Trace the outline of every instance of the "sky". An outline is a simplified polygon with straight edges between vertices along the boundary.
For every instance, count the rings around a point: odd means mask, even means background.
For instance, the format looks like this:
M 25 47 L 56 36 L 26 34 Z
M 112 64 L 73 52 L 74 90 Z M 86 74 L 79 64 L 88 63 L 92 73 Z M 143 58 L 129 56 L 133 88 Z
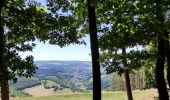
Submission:
M 36 46 L 32 52 L 28 52 L 20 53 L 21 56 L 24 57 L 28 55 L 33 55 L 35 61 L 40 60 L 61 60 L 78 61 L 91 61 L 90 50 L 90 42 L 89 44 L 90 40 L 88 35 L 87 37 L 83 38 L 85 41 L 87 45 L 70 45 L 66 47 L 60 48 L 59 46 L 55 45 L 51 45 L 47 43 L 45 43 L 45 44 L 38 41 L 34 42 L 36 43 Z M 45 5 L 45 0 L 35 0 L 41 3 L 41 5 Z
M 35 61 L 42 60 L 62 60 L 67 61 L 65 60 L 70 61 L 91 61 L 90 50 L 90 41 L 89 36 L 83 38 L 85 41 L 87 45 L 72 45 L 72 44 L 68 46 L 61 48 L 59 46 L 55 45 L 51 45 L 47 43 L 45 43 L 45 44 L 38 41 L 34 42 L 36 43 L 36 47 L 34 48 L 32 52 L 28 52 L 20 53 L 20 54 L 23 58 L 28 55 L 33 55 Z M 45 0 L 35 0 L 41 3 L 41 5 L 46 5 Z
M 33 50 L 32 52 L 28 52 L 20 53 L 21 56 L 24 57 L 28 55 L 32 55 L 34 56 L 34 60 L 36 61 L 41 60 L 59 60 L 76 61 L 91 61 L 90 50 L 90 43 L 89 36 L 88 36 L 84 38 L 83 38 L 87 44 L 88 45 L 82 45 L 84 44 L 80 45 L 76 44 L 76 45 L 71 44 L 71 45 L 61 48 L 59 46 L 55 45 L 51 45 L 47 43 L 44 44 L 44 43 L 37 41 L 35 41 L 36 45 L 36 46 Z
M 64 61 L 62 60 L 73 61 L 91 61 L 90 50 L 90 40 L 88 35 L 82 39 L 86 40 L 85 41 L 87 45 L 72 45 L 72 44 L 68 46 L 61 48 L 59 46 L 55 45 L 51 45 L 47 43 L 45 43 L 45 44 L 38 41 L 35 41 L 36 45 L 36 46 L 33 50 L 32 52 L 28 52 L 20 53 L 21 56 L 24 57 L 28 55 L 33 55 L 35 61 L 40 60 L 60 60 Z M 35 0 L 41 3 L 41 5 L 44 5 L 45 7 L 46 3 L 45 0 Z M 137 45 L 136 50 L 139 49 L 141 50 L 143 48 L 138 46 Z M 136 48 L 131 48 L 131 49 L 127 49 L 127 53 L 128 52 L 132 49 L 134 49 Z M 59 12 L 60 14 L 60 11 Z

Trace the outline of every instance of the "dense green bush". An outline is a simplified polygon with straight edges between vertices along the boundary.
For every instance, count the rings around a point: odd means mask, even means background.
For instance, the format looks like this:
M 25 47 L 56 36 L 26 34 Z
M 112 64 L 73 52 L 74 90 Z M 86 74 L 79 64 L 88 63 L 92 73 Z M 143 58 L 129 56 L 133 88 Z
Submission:
M 25 92 L 21 91 L 17 91 L 16 89 L 12 88 L 10 90 L 10 97 L 31 97 L 31 95 Z
M 26 78 L 28 79 L 24 78 L 19 78 L 18 82 L 16 83 L 10 82 L 9 84 L 11 89 L 12 88 L 13 88 L 19 91 L 22 90 L 24 90 L 26 88 L 30 88 L 41 84 L 40 80 L 38 78 L 34 77 L 30 78 Z
M 61 75 L 62 76 L 46 76 L 42 77 L 42 80 L 48 80 L 53 81 L 59 84 L 60 84 L 61 87 L 68 88 L 68 84 L 70 79 L 71 78 L 65 77 Z

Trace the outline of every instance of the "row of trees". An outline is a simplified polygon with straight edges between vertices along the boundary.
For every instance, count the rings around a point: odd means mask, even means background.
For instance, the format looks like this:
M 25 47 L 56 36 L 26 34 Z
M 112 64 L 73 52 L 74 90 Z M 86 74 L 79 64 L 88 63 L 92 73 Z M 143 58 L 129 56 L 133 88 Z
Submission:
M 137 0 L 71 0 L 67 1 L 63 0 L 47 0 L 47 4 L 46 7 L 42 7 L 37 3 L 24 0 L 1 0 L 0 5 L 0 54 L 0 80 L 1 84 L 2 100 L 9 100 L 7 80 L 12 80 L 16 81 L 17 77 L 20 76 L 30 77 L 37 69 L 33 63 L 33 57 L 29 56 L 24 59 L 22 59 L 18 53 L 32 50 L 35 44 L 30 44 L 30 41 L 34 41 L 37 39 L 44 42 L 47 41 L 51 44 L 58 45 L 62 47 L 71 43 L 84 43 L 78 40 L 85 34 L 89 32 L 90 34 L 91 51 L 92 57 L 93 79 L 93 100 L 101 100 L 101 85 L 99 55 L 99 49 L 100 47 L 102 65 L 106 67 L 108 73 L 116 72 L 121 75 L 123 72 L 125 76 L 128 100 L 133 100 L 130 83 L 129 72 L 130 72 L 141 67 L 143 62 L 148 58 L 155 56 L 157 58 L 156 69 L 156 79 L 160 100 L 169 100 L 167 89 L 164 77 L 164 70 L 165 60 L 167 63 L 167 80 L 170 87 L 170 63 L 169 32 L 170 28 L 169 13 L 169 8 L 170 0 L 143 0 L 145 1 Z M 144 48 L 152 42 L 157 48 L 156 53 L 151 53 Z M 59 14 L 59 10 L 63 12 Z M 98 43 L 98 38 L 99 40 L 99 46 Z M 134 49 L 139 48 L 141 49 Z
M 139 90 L 146 89 L 155 88 L 154 85 L 153 85 L 149 83 L 150 81 L 151 80 L 146 80 L 144 74 L 145 73 L 141 70 L 137 71 L 134 72 L 129 74 L 131 82 L 131 86 L 132 90 Z M 108 90 L 117 91 L 125 91 L 126 89 L 126 87 L 124 83 L 125 83 L 125 78 L 122 76 L 120 76 L 115 73 L 115 75 L 114 73 L 111 81 L 111 87 L 108 88 Z
M 166 85 L 164 77 L 164 70 L 165 60 L 167 63 L 167 78 L 169 81 L 169 64 L 168 66 L 170 54 L 169 53 L 169 36 L 168 38 L 169 30 L 169 11 L 168 4 L 169 6 L 169 1 L 163 0 L 152 0 L 154 1 L 147 0 L 143 1 L 137 0 L 132 1 L 128 0 L 122 0 L 118 1 L 111 1 L 106 7 L 107 9 L 110 4 L 111 4 L 110 9 L 106 10 L 105 11 L 106 14 L 107 12 L 107 17 L 102 18 L 112 27 L 106 27 L 103 34 L 100 36 L 102 52 L 103 52 L 104 66 L 107 66 L 108 73 L 117 71 L 120 75 L 123 71 L 125 73 L 126 85 L 129 100 L 133 99 L 131 95 L 130 84 L 128 73 L 128 71 L 133 71 L 131 70 L 136 69 L 139 67 L 148 59 L 157 58 L 156 69 L 156 78 L 159 95 L 159 99 L 162 100 L 167 100 L 169 99 Z M 152 43 L 158 47 L 156 51 L 156 53 L 152 52 L 151 53 L 147 50 L 145 49 L 146 45 L 152 44 L 150 43 Z M 141 48 L 135 50 L 136 47 Z M 109 18 L 108 16 L 109 14 L 110 16 Z M 108 20 L 104 19 L 108 18 Z

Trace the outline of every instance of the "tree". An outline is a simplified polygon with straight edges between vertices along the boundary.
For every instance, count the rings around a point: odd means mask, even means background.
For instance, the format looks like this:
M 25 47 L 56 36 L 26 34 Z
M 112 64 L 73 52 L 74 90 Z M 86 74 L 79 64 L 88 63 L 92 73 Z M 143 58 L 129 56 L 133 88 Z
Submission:
M 144 74 L 144 82 L 145 80 L 144 88 L 147 89 L 153 88 L 157 88 L 155 77 L 155 64 L 154 59 L 149 59 L 145 61 L 143 66 Z
M 62 0 L 58 1 L 48 0 L 48 5 L 51 11 L 55 14 L 59 7 L 62 6 L 61 8 L 63 12 L 67 13 L 67 15 L 65 16 L 72 16 L 76 21 L 69 23 L 69 25 L 73 24 L 77 24 L 77 26 L 71 27 L 69 28 L 75 28 L 77 29 L 77 33 L 82 34 L 86 34 L 88 33 L 87 29 L 88 31 L 87 18 L 89 21 L 89 29 L 90 35 L 91 49 L 92 59 L 93 83 L 93 100 L 101 100 L 101 83 L 100 72 L 99 55 L 98 48 L 97 33 L 95 8 L 96 4 L 95 0 L 92 1 L 88 0 L 74 0 L 68 1 Z M 68 13 L 69 11 L 70 13 L 69 15 Z M 86 15 L 87 14 L 89 15 Z
M 110 19 L 115 19 L 116 21 L 118 20 L 118 23 L 112 23 L 118 25 L 119 22 L 127 23 L 122 21 L 124 21 L 125 20 L 120 20 L 122 17 L 126 19 L 126 21 L 132 20 L 130 21 L 132 22 L 126 25 L 128 26 L 132 26 L 127 28 L 132 28 L 132 27 L 136 28 L 136 25 L 138 31 L 134 31 L 134 32 L 137 36 L 141 38 L 141 43 L 142 41 L 144 45 L 148 45 L 151 42 L 156 39 L 158 39 L 158 43 L 157 41 L 158 47 L 157 65 L 156 70 L 156 78 L 158 86 L 158 89 L 160 96 L 159 96 L 161 100 L 165 100 L 168 99 L 168 95 L 165 82 L 164 75 L 164 62 L 167 61 L 167 63 L 169 63 L 169 45 L 168 40 L 169 40 L 168 36 L 169 32 L 169 7 L 168 8 L 169 1 L 165 0 L 156 0 L 152 1 L 148 0 L 142 1 L 137 0 L 133 1 L 128 0 L 126 1 L 122 0 L 122 1 L 113 1 L 108 4 L 108 6 L 104 7 L 105 9 L 99 11 L 105 11 L 105 14 L 108 15 L 112 14 L 114 16 L 110 18 L 108 17 L 109 20 L 106 21 L 106 23 L 110 23 Z M 167 78 L 169 82 L 169 70 L 167 70 Z M 106 20 L 107 17 L 104 17 L 100 19 L 102 20 Z M 120 15 L 117 17 L 113 17 L 117 15 Z M 125 27 L 124 26 L 120 24 L 121 27 Z M 109 28 L 103 28 L 107 30 Z M 110 11 L 111 7 L 113 8 L 112 11 L 111 9 Z M 108 10 L 108 12 L 107 12 L 104 10 Z M 165 59 L 165 55 L 166 57 L 168 59 Z M 169 68 L 169 64 L 166 65 L 168 65 L 168 69 Z M 145 38 L 145 39 L 143 38 L 144 36 Z M 122 29 L 124 28 L 119 28 Z
M 155 70 L 156 66 L 155 63 L 155 59 L 157 56 L 157 50 L 156 46 L 157 42 L 156 44 L 157 40 L 156 42 L 155 40 L 151 42 L 146 48 L 149 53 L 151 56 L 149 57 L 150 58 L 145 60 L 143 65 L 141 66 L 144 68 L 142 68 L 144 72 L 144 79 L 145 83 L 144 86 L 145 84 L 144 88 L 146 89 L 153 88 L 157 88 L 155 76 Z
M 96 19 L 95 8 L 95 4 L 93 3 L 89 0 L 87 0 L 88 13 L 89 23 L 90 39 L 91 49 L 92 59 L 92 63 L 93 79 L 93 100 L 101 100 L 101 77 L 100 70 L 99 55 L 98 41 L 97 36 L 97 32 Z
M 145 22 L 145 25 L 148 24 L 151 31 L 150 33 L 154 33 L 158 41 L 157 42 L 157 48 L 158 52 L 157 55 L 156 72 L 156 79 L 159 96 L 159 99 L 162 100 L 169 100 L 166 84 L 164 77 L 164 66 L 166 59 L 165 61 L 165 56 L 167 56 L 167 62 L 168 60 L 168 53 L 165 52 L 168 52 L 169 48 L 167 40 L 168 39 L 167 35 L 170 33 L 166 32 L 170 29 L 166 26 L 167 21 L 168 23 L 169 18 L 166 18 L 168 10 L 168 5 L 166 5 L 170 2 L 168 1 L 159 0 L 155 0 L 151 2 L 147 1 L 146 3 L 143 2 L 138 4 L 143 6 L 145 5 L 151 11 L 146 11 L 141 15 L 145 15 L 144 16 L 142 21 L 146 21 L 146 20 L 149 22 Z M 151 20 L 147 20 L 151 18 L 152 18 Z M 169 73 L 168 69 L 167 72 L 167 73 Z M 150 18 L 147 17 L 150 16 Z M 145 8 L 143 9 L 145 10 Z M 165 38 L 167 39 L 164 39 Z
M 165 54 L 166 49 L 170 49 L 168 48 L 166 48 L 166 44 L 164 39 L 162 38 L 164 37 L 168 38 L 166 36 L 167 33 L 168 36 L 169 32 L 168 35 L 167 32 L 164 32 L 168 30 L 165 29 L 161 30 L 165 33 L 161 34 L 160 31 L 156 32 L 158 35 L 158 54 L 156 68 L 156 80 L 158 88 L 159 95 L 159 99 L 162 100 L 169 100 L 168 91 L 167 93 L 166 83 L 164 77 L 164 70 L 165 58 L 166 52 Z M 162 2 L 161 0 L 154 0 L 156 4 L 156 19 L 160 22 L 158 23 L 163 24 L 164 22 L 164 14 L 160 11 L 158 10 L 161 9 L 161 8 L 160 4 L 161 6 Z
M 99 22 L 104 24 L 100 26 L 101 33 L 99 38 L 100 42 L 101 53 L 102 51 L 104 56 L 105 57 L 101 57 L 103 61 L 103 66 L 105 66 L 108 73 L 116 72 L 119 74 L 125 73 L 126 86 L 128 98 L 128 100 L 133 100 L 132 96 L 130 83 L 129 72 L 133 70 L 133 69 L 137 69 L 140 68 L 143 59 L 145 59 L 148 53 L 144 50 L 144 46 L 148 43 L 147 38 L 145 33 L 141 33 L 141 31 L 143 31 L 141 27 L 135 19 L 136 14 L 133 13 L 135 5 L 133 5 L 133 1 L 128 0 L 126 1 L 122 0 L 117 1 L 115 0 L 114 2 L 110 1 L 110 3 L 105 4 L 101 5 L 103 9 L 98 9 L 98 11 L 101 15 L 98 17 L 100 18 Z M 135 48 L 140 48 L 139 50 L 137 49 L 135 51 Z M 103 12 L 104 14 L 100 13 Z M 128 53 L 127 51 L 128 48 Z
M 125 48 L 121 48 L 119 49 L 123 51 L 122 52 L 118 54 L 116 50 L 108 49 L 111 47 L 115 48 L 116 49 L 115 45 L 113 44 L 118 42 L 113 42 L 113 43 L 108 45 L 108 47 L 104 48 L 101 47 L 105 46 L 104 44 L 102 45 L 100 45 L 102 52 L 101 54 L 101 58 L 102 66 L 107 68 L 106 69 L 106 70 L 108 74 L 115 72 L 117 72 L 120 76 L 123 72 L 125 76 L 126 87 L 128 98 L 128 100 L 132 100 L 133 99 L 132 96 L 130 81 L 129 72 L 133 71 L 134 69 L 138 69 L 137 70 L 141 67 L 142 63 L 142 60 L 146 58 L 146 52 L 144 51 L 138 51 L 132 50 L 132 51 L 127 53 Z M 116 36 L 114 40 L 113 38 L 111 39 L 105 38 L 105 39 L 101 37 L 100 39 L 100 43 L 102 44 L 103 43 L 107 43 L 105 44 L 109 43 L 104 40 L 113 41 L 117 38 Z M 121 42 L 124 40 L 121 40 L 120 44 L 121 46 Z M 118 41 L 120 41 L 120 37 L 119 40 L 115 40 Z M 128 62 L 127 60 L 128 58 Z
M 123 56 L 122 61 L 124 69 L 125 79 L 127 92 L 128 98 L 128 100 L 133 100 L 131 86 L 130 81 L 129 72 L 127 68 L 128 64 L 127 66 L 126 52 L 126 48 L 124 46 L 122 49 L 122 54 Z
M 37 68 L 33 63 L 33 58 L 32 56 L 28 56 L 24 59 L 23 59 L 19 56 L 18 52 L 22 52 L 30 50 L 33 48 L 34 44 L 32 45 L 25 43 L 24 43 L 25 41 L 20 39 L 19 34 L 12 34 L 10 33 L 15 33 L 15 31 L 22 31 L 24 30 L 22 26 L 21 27 L 22 30 L 17 30 L 15 26 L 20 25 L 15 23 L 18 18 L 16 18 L 16 12 L 10 11 L 8 11 L 12 9 L 10 7 L 17 5 L 12 1 L 7 1 L 3 0 L 1 3 L 1 24 L 0 22 L 1 30 L 1 52 L 1 67 L 0 71 L 1 75 L 0 76 L 2 100 L 9 100 L 9 91 L 8 80 L 12 80 L 15 82 L 17 81 L 17 77 L 20 76 L 28 77 L 32 76 L 35 71 Z M 13 7 L 13 10 L 15 10 L 18 12 L 23 13 L 19 10 L 15 9 L 15 7 Z M 17 3 L 20 8 L 21 4 L 19 2 Z M 9 6 L 6 5 L 10 4 L 11 2 L 11 5 Z M 18 23 L 20 23 L 19 21 Z M 6 8 L 8 9 L 5 9 Z M 6 12 L 7 11 L 9 12 Z M 14 25 L 11 25 L 12 24 Z M 26 35 L 25 36 L 26 38 Z
M 8 1 L 2 0 L 4 1 L 0 3 L 1 10 L 0 17 L 0 24 L 1 28 L 0 32 L 1 39 L 0 44 L 1 50 L 0 57 L 1 61 L 0 66 L 1 64 L 0 75 L 1 88 L 2 96 L 2 100 L 8 100 L 9 98 L 8 80 L 12 80 L 16 83 L 18 76 L 31 77 L 35 72 L 37 68 L 33 63 L 33 58 L 32 56 L 28 56 L 24 59 L 20 58 L 19 52 L 32 51 L 32 50 L 35 45 L 34 43 L 31 43 L 31 41 L 35 41 L 35 39 L 46 42 L 44 41 L 48 40 L 51 44 L 55 44 L 61 46 L 61 47 L 67 45 L 71 43 L 83 43 L 78 40 L 79 39 L 77 38 L 82 36 L 80 35 L 73 34 L 71 33 L 77 30 L 75 28 L 71 29 L 69 29 L 67 23 L 72 20 L 73 22 L 73 18 L 69 17 L 62 17 L 58 18 L 58 16 L 54 17 L 52 14 L 48 13 L 44 10 L 44 7 L 39 7 L 36 2 L 26 2 L 23 0 L 19 0 L 15 1 L 9 0 Z
M 135 0 L 118 0 L 120 1 L 114 0 L 105 0 L 104 2 L 100 0 L 95 0 L 97 1 L 91 1 L 96 4 L 95 9 L 96 7 L 97 19 L 97 28 L 101 34 L 100 35 L 103 39 L 103 43 L 102 48 L 106 48 L 109 50 L 105 50 L 113 56 L 112 53 L 116 56 L 118 55 L 118 57 L 122 58 L 122 56 L 121 55 L 116 53 L 117 52 L 121 49 L 125 47 L 125 51 L 127 47 L 128 48 L 133 48 L 137 46 L 144 48 L 143 46 L 145 46 L 149 44 L 153 40 L 157 39 L 158 34 L 156 33 L 160 32 L 160 33 L 165 29 L 170 29 L 164 24 L 168 24 L 169 17 L 166 16 L 168 16 L 168 8 L 169 0 L 164 0 L 166 1 L 159 5 L 161 5 L 159 9 L 162 9 L 162 14 L 165 14 L 164 17 L 167 17 L 164 23 L 160 24 L 160 19 L 159 21 L 156 17 L 155 11 L 156 5 L 154 1 L 147 0 L 143 1 Z M 60 1 L 56 1 L 56 4 L 59 4 L 53 6 L 54 1 L 52 0 L 48 0 L 52 2 L 50 3 L 49 4 L 51 8 L 55 13 L 62 4 L 62 11 L 69 12 L 71 12 L 69 16 L 73 16 L 81 26 L 77 28 L 79 32 L 83 33 L 87 33 L 87 26 L 86 24 L 87 20 L 87 16 L 85 15 L 87 12 L 86 5 L 86 1 L 84 0 L 80 0 L 66 1 L 62 0 Z M 133 63 L 128 66 L 133 66 L 129 69 L 134 68 L 140 64 L 141 67 L 141 61 L 147 56 L 148 56 L 146 52 L 144 51 L 140 52 L 140 50 L 138 51 L 133 51 L 128 54 L 128 51 L 127 54 L 127 61 Z M 121 72 L 123 71 L 121 67 L 116 67 L 115 71 Z M 108 61 L 109 63 L 111 58 L 108 55 Z M 167 52 L 166 54 L 167 58 L 169 57 Z M 113 48 L 113 43 L 116 48 Z M 168 48 L 168 47 L 166 42 L 166 47 Z M 142 57 L 136 57 L 140 55 Z M 165 49 L 165 50 L 169 50 L 170 49 Z M 110 69 L 108 68 L 108 70 L 112 70 Z M 117 38 L 113 37 L 116 36 Z M 116 61 L 120 62 L 119 60 Z M 112 40 L 115 39 L 114 41 Z M 163 77 L 162 78 L 164 81 Z

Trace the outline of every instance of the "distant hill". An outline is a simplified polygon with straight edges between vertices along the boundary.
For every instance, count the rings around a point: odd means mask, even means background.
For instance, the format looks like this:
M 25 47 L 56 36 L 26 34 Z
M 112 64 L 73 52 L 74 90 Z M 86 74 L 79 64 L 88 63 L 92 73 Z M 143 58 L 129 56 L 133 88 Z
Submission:
M 35 75 L 35 76 L 39 77 L 50 76 L 56 76 L 61 77 L 67 79 L 71 82 L 77 82 L 78 85 L 78 82 L 82 82 L 88 89 L 92 89 L 92 66 L 90 61 L 36 61 L 35 64 L 37 65 L 38 69 Z M 106 75 L 103 68 L 101 68 L 102 78 L 102 87 L 103 89 L 107 89 L 110 85 L 111 76 L 110 75 Z
M 20 78 L 16 84 L 14 84 L 11 82 L 10 81 L 10 86 L 11 88 L 19 91 L 28 88 L 40 85 L 42 85 L 46 88 L 53 88 L 55 92 L 56 91 L 61 90 L 65 88 L 69 88 L 74 92 L 81 92 L 85 91 L 92 90 L 92 66 L 90 61 L 35 61 L 35 63 L 38 68 L 38 69 L 33 78 L 26 79 L 24 78 Z M 106 75 L 104 71 L 105 70 L 101 68 L 102 72 L 102 89 L 105 90 L 109 88 L 110 86 L 111 75 Z M 54 82 L 59 85 L 50 86 L 49 87 L 45 80 Z
M 87 76 L 91 76 L 92 75 L 91 68 L 91 62 L 89 61 L 36 61 L 35 63 L 38 68 L 38 69 L 35 75 L 37 76 L 46 75 L 63 75 L 74 76 L 75 74 L 79 74 L 78 75 L 83 77 L 89 75 Z

